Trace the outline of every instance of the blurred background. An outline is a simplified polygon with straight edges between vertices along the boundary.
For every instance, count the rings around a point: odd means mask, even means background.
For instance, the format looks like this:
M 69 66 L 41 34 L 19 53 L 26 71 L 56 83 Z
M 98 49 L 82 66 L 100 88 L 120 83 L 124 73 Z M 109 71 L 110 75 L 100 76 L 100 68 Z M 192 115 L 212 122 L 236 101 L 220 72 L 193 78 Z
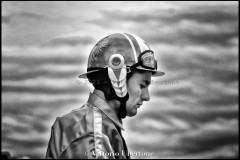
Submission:
M 41 2 L 26 1 L 26 2 L 3 1 L 2 6 L 2 104 L 2 151 L 9 151 L 12 156 L 35 158 L 44 158 L 50 136 L 50 129 L 56 117 L 64 115 L 72 110 L 80 107 L 86 102 L 92 86 L 85 81 L 76 79 L 78 75 L 86 71 L 88 56 L 92 48 L 99 39 L 116 32 L 127 32 L 136 34 L 148 42 L 154 51 L 159 64 L 158 68 L 166 73 L 167 75 L 153 80 L 150 90 L 151 100 L 145 103 L 138 111 L 137 117 L 123 119 L 125 129 L 124 134 L 130 152 L 152 153 L 147 156 L 139 154 L 131 158 L 237 158 L 239 149 L 238 142 L 239 129 L 238 124 L 238 86 L 238 51 L 239 40 L 238 33 L 238 1 L 224 2 L 148 2 L 144 1 L 138 2 Z

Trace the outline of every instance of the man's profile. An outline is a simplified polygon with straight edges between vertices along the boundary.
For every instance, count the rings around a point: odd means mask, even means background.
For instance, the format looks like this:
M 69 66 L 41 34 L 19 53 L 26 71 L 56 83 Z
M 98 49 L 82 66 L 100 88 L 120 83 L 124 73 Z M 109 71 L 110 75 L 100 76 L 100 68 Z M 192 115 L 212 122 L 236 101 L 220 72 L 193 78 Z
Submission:
M 117 34 L 112 34 L 100 40 L 94 47 L 89 55 L 87 73 L 81 74 L 78 78 L 87 78 L 90 83 L 94 86 L 94 92 L 90 93 L 88 101 L 82 107 L 56 119 L 52 127 L 51 134 L 46 154 L 46 158 L 106 158 L 127 159 L 129 158 L 127 146 L 121 132 L 122 128 L 122 119 L 128 116 L 135 116 L 137 113 L 137 109 L 142 105 L 144 101 L 149 101 L 150 99 L 148 88 L 151 82 L 151 77 L 164 75 L 162 71 L 157 71 L 157 62 L 154 57 L 154 53 L 143 39 L 135 35 L 126 33 L 115 33 Z

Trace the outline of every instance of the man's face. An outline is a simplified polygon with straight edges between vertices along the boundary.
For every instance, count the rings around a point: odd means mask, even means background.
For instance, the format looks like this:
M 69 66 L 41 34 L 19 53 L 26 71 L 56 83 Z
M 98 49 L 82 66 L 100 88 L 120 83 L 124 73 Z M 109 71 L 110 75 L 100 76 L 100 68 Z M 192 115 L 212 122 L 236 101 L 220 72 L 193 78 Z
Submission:
M 147 71 L 142 73 L 137 72 L 133 73 L 133 74 L 130 78 L 127 83 L 127 86 L 129 97 L 128 101 L 126 103 L 127 116 L 129 116 L 131 117 L 137 114 L 137 109 L 142 105 L 143 101 L 149 101 L 150 99 L 148 88 L 151 82 L 151 79 L 152 73 Z

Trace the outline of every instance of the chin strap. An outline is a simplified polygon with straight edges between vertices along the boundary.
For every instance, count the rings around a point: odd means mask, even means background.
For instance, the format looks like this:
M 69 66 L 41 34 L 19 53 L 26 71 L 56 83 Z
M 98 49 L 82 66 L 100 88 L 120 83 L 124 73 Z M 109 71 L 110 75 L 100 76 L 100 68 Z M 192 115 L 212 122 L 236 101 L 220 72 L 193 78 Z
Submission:
M 128 100 L 129 96 L 127 92 L 126 81 L 126 77 L 127 71 L 126 67 L 120 68 L 122 69 L 114 70 L 112 68 L 108 67 L 108 75 L 111 81 L 111 83 L 116 94 L 116 99 L 120 101 L 120 109 L 118 115 L 119 118 L 125 118 L 127 114 L 126 107 L 126 101 Z
M 125 97 L 127 93 L 126 81 L 127 69 L 125 66 L 123 68 L 117 69 L 113 69 L 110 67 L 108 67 L 108 75 L 110 79 L 112 85 L 117 96 L 120 97 Z
M 129 98 L 129 94 L 127 93 L 125 97 L 120 97 L 116 98 L 120 101 L 120 108 L 118 114 L 119 119 L 124 119 L 125 118 L 127 114 L 126 107 L 126 102 Z
M 118 115 L 119 118 L 125 118 L 127 114 L 126 107 L 126 101 L 128 100 L 129 96 L 127 92 L 127 85 L 126 81 L 127 77 L 127 68 L 125 64 L 125 61 L 123 56 L 119 54 L 114 54 L 109 58 L 108 75 L 108 76 L 111 82 L 113 88 L 116 94 L 116 99 L 120 101 L 120 109 Z

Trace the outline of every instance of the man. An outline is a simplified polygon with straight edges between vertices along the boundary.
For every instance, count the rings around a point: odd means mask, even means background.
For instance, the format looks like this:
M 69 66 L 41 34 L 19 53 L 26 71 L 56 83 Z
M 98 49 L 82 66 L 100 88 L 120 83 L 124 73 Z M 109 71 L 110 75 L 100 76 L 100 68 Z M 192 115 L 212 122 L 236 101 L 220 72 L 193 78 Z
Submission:
M 58 117 L 52 127 L 51 136 L 48 146 L 46 158 L 107 158 L 126 159 L 130 158 L 128 152 L 126 144 L 121 133 L 122 128 L 122 119 L 128 116 L 133 116 L 137 114 L 137 109 L 142 105 L 143 101 L 149 101 L 150 99 L 148 88 L 150 84 L 152 76 L 160 76 L 164 74 L 163 72 L 157 71 L 157 63 L 154 57 L 154 53 L 144 41 L 136 35 L 124 33 L 117 33 L 108 36 L 102 39 L 95 45 L 90 54 L 88 61 L 88 68 L 86 73 L 79 76 L 81 78 L 87 78 L 93 85 L 95 89 L 90 95 L 87 103 L 77 110 L 75 110 L 64 116 Z

